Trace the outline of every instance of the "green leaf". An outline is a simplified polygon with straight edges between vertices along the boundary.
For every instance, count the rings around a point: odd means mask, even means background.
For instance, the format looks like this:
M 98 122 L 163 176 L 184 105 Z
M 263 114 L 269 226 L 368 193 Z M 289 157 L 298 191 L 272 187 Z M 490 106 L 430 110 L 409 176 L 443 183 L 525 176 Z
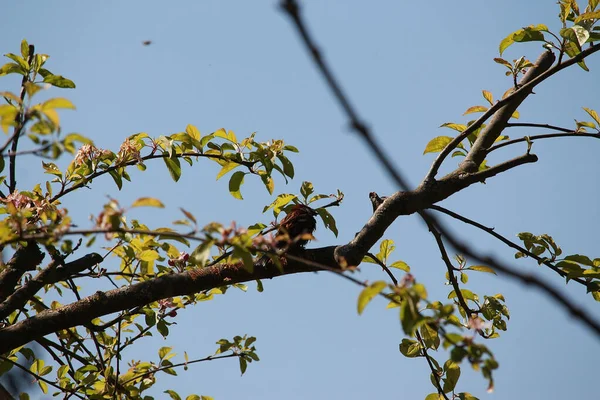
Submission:
M 441 127 L 445 127 L 458 131 L 458 132 L 462 132 L 467 128 L 466 125 L 462 124 L 450 123 L 445 123 L 439 126 Z
M 316 209 L 317 212 L 321 218 L 326 228 L 333 232 L 336 237 L 338 236 L 338 229 L 337 229 L 335 220 L 331 214 L 325 209 L 324 208 L 323 208 Z
M 181 176 L 181 168 L 179 159 L 175 157 L 163 157 L 163 159 L 172 178 L 176 183 L 180 178 Z
M 261 179 L 269 193 L 269 194 L 273 194 L 274 188 L 274 181 L 272 178 L 272 177 L 265 175 L 261 175 Z
M 399 346 L 400 351 L 405 357 L 412 358 L 417 357 L 421 355 L 421 346 L 417 341 L 405 338 L 404 338 Z
M 188 124 L 186 128 L 186 133 L 190 136 L 196 140 L 200 140 L 201 139 L 201 135 L 200 132 L 196 126 L 189 124 Z
M 116 184 L 119 190 L 121 190 L 122 186 L 122 177 L 120 173 L 116 170 L 111 170 L 108 174 L 112 177 Z
M 452 137 L 446 136 L 439 136 L 429 141 L 429 143 L 427 144 L 423 154 L 432 153 L 436 153 L 442 151 L 453 139 Z
M 161 347 L 159 350 L 158 354 L 160 359 L 162 360 L 163 359 L 170 353 L 173 348 L 171 347 Z
M 216 180 L 218 180 L 223 176 L 232 170 L 238 167 L 239 167 L 240 164 L 231 161 L 227 161 L 219 172 L 216 177 Z
M 301 187 L 300 191 L 302 196 L 306 199 L 314 192 L 314 188 L 312 183 L 307 181 L 304 181 L 301 186 Z
M 410 272 L 410 267 L 406 262 L 402 261 L 398 260 L 400 261 L 396 261 L 389 265 L 389 267 L 396 268 L 402 270 L 406 272 Z
M 277 215 L 281 212 L 282 208 L 286 206 L 289 202 L 296 198 L 297 198 L 297 196 L 293 194 L 280 194 L 271 204 L 267 206 L 263 209 L 263 213 L 270 209 L 271 208 L 273 208 L 275 215 Z
M 54 163 L 47 163 L 43 161 L 42 160 L 42 165 L 46 173 L 54 175 L 58 177 L 62 177 L 62 173 Z
M 16 63 L 7 63 L 0 67 L 0 76 L 1 76 L 13 73 L 18 73 L 24 76 L 26 72 L 22 69 L 20 65 Z
M 181 398 L 178 394 L 178 393 L 172 390 L 166 390 L 163 392 L 169 394 L 170 398 L 173 400 L 181 400 Z
M 53 98 L 48 100 L 41 104 L 42 109 L 53 109 L 57 108 L 70 109 L 75 109 L 75 107 L 71 101 L 65 98 Z
M 461 373 L 459 365 L 450 360 L 445 363 L 444 368 L 446 372 L 446 378 L 444 379 L 443 390 L 446 393 L 453 391 L 457 384 Z
M 164 208 L 164 207 L 163 203 L 159 200 L 154 198 L 146 197 L 142 197 L 134 201 L 131 207 L 153 207 Z
M 247 368 L 247 363 L 246 359 L 242 356 L 240 356 L 239 359 L 239 363 L 241 374 L 242 375 L 244 374 Z
M 254 270 L 254 261 L 252 257 L 252 256 L 248 250 L 244 248 L 239 246 L 235 246 L 234 248 L 233 255 L 235 258 L 241 259 L 244 265 L 244 268 L 251 274 Z
M 21 54 L 24 59 L 27 59 L 29 56 L 29 46 L 28 42 L 24 39 L 23 39 L 20 46 Z
M 384 239 L 380 244 L 380 251 L 377 256 L 377 257 L 385 263 L 387 263 L 387 259 L 388 259 L 390 254 L 393 252 L 395 248 L 394 241 L 390 239 Z
M 197 266 L 204 266 L 208 260 L 210 255 L 210 251 L 215 242 L 214 240 L 206 240 L 194 249 L 190 256 L 190 263 Z
M 240 188 L 243 183 L 245 175 L 245 173 L 241 171 L 236 171 L 231 177 L 229 181 L 229 190 L 231 194 L 234 198 L 242 200 L 243 198 L 240 191 Z
M 511 45 L 516 42 L 543 41 L 544 41 L 544 36 L 542 31 L 548 31 L 547 25 L 540 24 L 535 26 L 533 25 L 523 28 L 512 33 L 502 40 L 499 47 L 499 51 L 500 55 Z
M 587 108 L 584 107 L 583 109 L 594 119 L 599 126 L 600 126 L 600 118 L 595 110 L 594 110 Z
M 402 302 L 400 306 L 400 319 L 404 333 L 408 335 L 412 335 L 418 323 L 422 318 L 418 310 L 416 302 L 414 298 L 408 295 Z
M 497 273 L 490 267 L 482 265 L 475 265 L 467 268 L 465 269 L 470 270 L 484 272 L 491 273 L 495 275 L 497 275 Z
M 30 67 L 27 61 L 22 57 L 12 53 L 8 53 L 4 55 L 17 63 L 24 71 L 29 71 L 29 67 Z
M 358 298 L 357 309 L 359 315 L 363 313 L 364 308 L 371 302 L 371 300 L 387 287 L 387 283 L 383 281 L 377 281 L 362 290 Z
M 463 113 L 463 115 L 465 115 L 478 112 L 484 112 L 488 110 L 488 108 L 484 106 L 472 106 Z
M 283 168 L 283 170 L 284 174 L 293 179 L 293 178 L 295 174 L 294 167 L 290 160 L 288 158 L 281 154 L 277 156 L 280 161 L 281 161 Z
M 76 87 L 73 81 L 70 80 L 59 75 L 47 75 L 44 79 L 44 83 L 48 83 L 56 87 L 63 88 L 74 88 Z
M 420 327 L 421 336 L 427 347 L 437 350 L 440 344 L 440 338 L 438 333 L 430 324 L 426 323 Z

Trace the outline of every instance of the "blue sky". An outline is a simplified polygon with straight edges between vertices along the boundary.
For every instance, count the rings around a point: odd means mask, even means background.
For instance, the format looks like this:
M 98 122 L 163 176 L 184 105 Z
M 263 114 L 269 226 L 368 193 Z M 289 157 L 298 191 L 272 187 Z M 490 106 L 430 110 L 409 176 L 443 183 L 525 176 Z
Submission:
M 76 104 L 78 110 L 62 112 L 63 132 L 78 132 L 92 138 L 99 147 L 116 150 L 126 136 L 143 130 L 153 136 L 181 131 L 191 122 L 204 134 L 225 126 L 241 137 L 256 131 L 259 139 L 281 138 L 301 149 L 294 160 L 297 177 L 286 187 L 283 180 L 276 181 L 276 192 L 297 192 L 302 180 L 311 180 L 319 192 L 334 193 L 338 188 L 347 195 L 341 208 L 333 210 L 341 233 L 337 239 L 319 226 L 316 246 L 348 242 L 370 216 L 369 191 L 391 194 L 396 188 L 358 138 L 347 127 L 347 121 L 305 53 L 291 25 L 273 1 L 206 1 L 168 3 L 155 1 L 55 2 L 12 2 L 3 6 L 4 28 L 0 43 L 2 53 L 17 52 L 23 38 L 36 45 L 36 51 L 52 55 L 47 68 L 76 81 L 76 91 L 49 91 L 48 96 L 66 96 Z M 224 399 L 422 398 L 433 390 L 425 360 L 406 359 L 397 351 L 402 334 L 396 310 L 386 310 L 384 301 L 375 300 L 361 317 L 355 313 L 359 288 L 327 273 L 290 276 L 264 282 L 265 293 L 234 291 L 180 313 L 168 339 L 151 338 L 125 359 L 156 359 L 155 349 L 168 345 L 197 359 L 213 352 L 218 339 L 246 333 L 257 337 L 259 361 L 240 378 L 237 362 L 220 361 L 196 365 L 176 378 L 162 376 L 153 394 L 163 399 L 162 389 L 174 388 L 182 395 L 197 393 Z M 453 135 L 453 131 L 438 128 L 443 122 L 468 122 L 461 114 L 472 105 L 484 104 L 481 89 L 491 90 L 498 99 L 511 83 L 494 61 L 501 38 L 525 25 L 543 23 L 558 31 L 556 1 L 368 2 L 340 1 L 304 1 L 308 25 L 351 99 L 391 157 L 413 185 L 419 184 L 434 157 L 422 154 L 427 141 L 438 135 Z M 561 139 L 533 144 L 540 160 L 458 193 L 442 205 L 479 221 L 512 239 L 520 231 L 551 234 L 567 254 L 579 253 L 597 257 L 597 199 L 599 194 L 597 142 L 583 139 Z M 536 291 L 506 279 L 471 274 L 468 288 L 480 294 L 504 293 L 511 312 L 508 331 L 500 339 L 487 342 L 499 361 L 495 393 L 485 394 L 486 383 L 465 364 L 458 391 L 468 391 L 484 399 L 527 398 L 593 398 L 597 393 L 594 383 L 599 341 L 556 304 Z M 242 190 L 246 201 L 237 201 L 228 194 L 226 180 L 215 182 L 216 166 L 201 161 L 193 168 L 185 168 L 179 185 L 172 182 L 162 164 L 150 165 L 119 193 L 110 179 L 94 181 L 93 189 L 75 194 L 63 203 L 84 227 L 89 214 L 98 214 L 108 195 L 127 205 L 140 196 L 161 197 L 167 209 L 133 214 L 155 228 L 179 218 L 178 206 L 193 212 L 202 224 L 210 221 L 248 223 L 271 221 L 261 208 L 273 200 L 259 183 L 248 178 Z M 573 67 L 541 85 L 520 109 L 521 121 L 574 127 L 573 118 L 587 119 L 581 107 L 600 109 L 597 98 L 599 61 L 597 56 L 587 61 L 591 74 Z M 433 239 L 417 216 L 399 218 L 386 235 L 397 242 L 396 258 L 407 262 L 418 280 L 426 284 L 431 298 L 444 299 L 450 290 L 444 283 L 444 270 Z M 514 261 L 513 252 L 474 229 L 454 224 L 453 230 L 478 249 L 497 255 L 514 267 L 539 274 L 565 292 L 598 319 L 600 314 L 593 299 L 530 261 Z M 43 179 L 37 158 L 18 165 L 22 190 Z M 509 61 L 524 55 L 533 61 L 542 50 L 539 44 L 512 46 L 504 55 Z M 494 156 L 492 163 L 524 153 L 525 147 L 512 146 Z M 362 266 L 361 279 L 385 279 L 379 270 L 370 264 Z M 0 89 L 17 91 L 18 80 L 2 78 Z M 512 131 L 511 138 L 541 132 Z M 98 290 L 94 283 L 83 290 Z

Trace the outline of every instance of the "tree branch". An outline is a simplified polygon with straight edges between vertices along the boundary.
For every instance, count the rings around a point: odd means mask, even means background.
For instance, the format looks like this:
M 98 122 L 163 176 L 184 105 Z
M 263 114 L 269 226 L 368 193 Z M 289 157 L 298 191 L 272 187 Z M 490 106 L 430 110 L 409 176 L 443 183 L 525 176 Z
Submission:
M 554 271 L 562 277 L 567 278 L 567 274 L 566 273 L 544 258 L 540 257 L 520 246 L 518 244 L 495 232 L 493 228 L 487 227 L 477 222 L 452 211 L 440 206 L 434 205 L 428 208 L 440 212 L 467 224 L 475 227 L 489 234 L 508 246 L 520 252 L 537 261 L 538 263 L 543 264 Z M 575 277 L 576 278 L 568 278 L 582 285 L 589 289 L 593 289 L 591 285 L 583 279 Z
M 566 133 L 562 133 L 544 134 L 529 136 L 501 142 L 492 147 L 488 150 L 488 154 L 503 147 L 522 142 L 539 140 L 544 139 L 550 138 L 569 137 L 573 138 L 580 137 L 586 137 L 600 139 L 600 133 L 593 134 L 589 133 L 580 133 L 573 131 Z
M 16 188 L 16 158 L 15 154 L 18 148 L 18 142 L 26 122 L 26 118 L 24 114 L 25 107 L 23 103 L 27 92 L 25 86 L 29 80 L 29 71 L 25 71 L 22 80 L 20 94 L 20 109 L 15 118 L 16 124 L 14 128 L 14 132 L 12 136 L 11 155 L 9 158 L 9 173 L 10 177 L 9 194 L 14 192 Z M 29 54 L 27 61 L 30 67 L 34 59 L 35 46 L 31 44 L 28 47 Z
M 306 27 L 300 13 L 300 8 L 296 0 L 282 0 L 280 6 L 293 22 L 306 48 L 313 60 L 319 71 L 323 76 L 332 92 L 349 119 L 351 128 L 357 132 L 367 143 L 368 147 L 382 163 L 387 172 L 398 182 L 403 190 L 408 190 L 408 184 L 394 166 L 390 159 L 386 156 L 383 150 L 375 140 L 368 127 L 359 117 L 357 112 L 350 102 L 328 66 Z
M 37 266 L 41 263 L 45 255 L 39 248 L 35 241 L 28 241 L 25 245 L 19 246 L 12 258 L 8 262 L 5 267 L 0 273 L 0 301 L 4 301 L 9 295 L 13 293 L 15 287 L 23 275 L 28 271 L 35 270 Z

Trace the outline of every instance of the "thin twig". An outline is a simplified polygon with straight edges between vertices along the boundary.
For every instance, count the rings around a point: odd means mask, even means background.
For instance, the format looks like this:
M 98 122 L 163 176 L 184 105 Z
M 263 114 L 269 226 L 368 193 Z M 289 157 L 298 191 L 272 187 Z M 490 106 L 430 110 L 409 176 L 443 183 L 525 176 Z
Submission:
M 95 172 L 84 178 L 86 179 L 68 188 L 63 188 L 60 192 L 50 199 L 50 204 L 67 194 L 82 187 L 86 186 L 89 182 L 98 177 L 124 167 L 139 164 L 138 160 L 134 159 L 127 162 L 116 165 L 113 165 L 101 171 Z M 186 152 L 182 153 L 174 153 L 170 156 L 168 153 L 162 154 L 150 154 L 140 158 L 144 161 L 152 159 L 178 157 L 178 158 L 185 157 L 199 157 L 215 159 L 224 159 L 221 155 L 198 153 L 200 152 Z M 251 173 L 255 173 L 252 168 L 256 163 L 256 161 L 238 161 L 230 159 L 227 159 L 228 162 L 233 162 L 248 168 Z
M 569 133 L 574 133 L 572 129 L 565 128 L 553 125 L 548 124 L 530 123 L 518 123 L 510 122 L 505 125 L 506 128 L 517 127 L 532 127 L 545 129 L 549 129 L 562 132 Z
M 422 347 L 423 354 L 426 359 L 432 374 L 434 378 L 436 387 L 438 391 L 438 394 L 442 395 L 445 400 L 449 400 L 449 399 L 443 390 L 438 372 L 431 361 L 429 355 L 427 351 L 427 347 L 418 330 L 415 333 L 417 339 Z
M 242 351 L 241 353 L 234 353 L 225 355 L 209 356 L 204 358 L 167 366 L 150 370 L 142 374 L 136 376 L 122 383 L 123 386 L 127 385 L 128 383 L 144 377 L 164 370 L 188 365 L 201 362 L 230 358 L 238 357 L 238 358 L 244 355 Z
M 575 138 L 584 137 L 600 139 L 600 133 L 593 134 L 589 133 L 582 133 L 571 131 L 567 133 L 562 133 L 544 134 L 529 136 L 524 137 L 501 142 L 490 148 L 487 152 L 488 154 L 503 147 L 517 143 L 529 141 L 534 142 L 532 141 L 543 139 L 551 138 L 568 137 Z
M 66 392 L 70 393 L 81 399 L 86 399 L 80 395 L 73 392 L 65 388 L 63 388 L 51 381 L 31 371 L 27 368 L 18 363 L 13 361 L 9 358 L 4 356 L 0 356 L 0 359 L 8 362 L 25 372 L 33 377 L 37 380 L 42 381 L 51 386 L 57 389 L 61 392 Z
M 9 193 L 13 193 L 16 188 L 16 158 L 15 154 L 18 148 L 18 142 L 27 121 L 24 113 L 25 109 L 24 101 L 27 92 L 25 86 L 29 80 L 29 71 L 23 71 L 25 72 L 22 79 L 20 94 L 20 109 L 15 118 L 16 124 L 14 128 L 14 132 L 12 138 L 11 153 L 13 153 L 9 158 L 9 174 L 10 176 Z M 35 47 L 31 43 L 28 48 L 29 53 L 27 61 L 30 68 L 34 58 Z
M 427 226 L 434 237 L 439 249 L 442 259 L 446 265 L 449 278 L 451 284 L 457 297 L 458 301 L 460 305 L 463 309 L 466 314 L 468 319 L 470 319 L 472 315 L 476 315 L 477 311 L 472 310 L 468 305 L 460 289 L 458 282 L 454 273 L 454 269 L 455 269 L 450 260 L 439 232 L 435 226 L 432 224 Z
M 308 31 L 304 22 L 301 17 L 298 3 L 294 0 L 282 0 L 280 6 L 292 20 L 300 35 L 307 50 L 342 108 L 350 120 L 350 125 L 367 143 L 368 147 L 382 163 L 389 174 L 391 174 L 404 190 L 408 190 L 408 185 L 405 180 L 396 169 L 391 161 L 385 154 L 383 150 L 375 140 L 369 129 L 365 123 L 361 121 L 356 110 L 352 105 L 334 76 Z
M 531 252 L 514 242 L 499 234 L 492 228 L 487 227 L 475 221 L 440 206 L 434 205 L 430 207 L 430 209 L 440 212 L 467 224 L 475 227 L 489 234 L 508 246 L 522 253 L 553 270 L 562 277 L 567 278 L 568 274 L 561 270 L 549 261 Z M 578 283 L 590 289 L 593 287 L 588 282 L 580 278 L 574 277 L 569 279 Z
M 376 256 L 369 252 L 367 255 L 386 272 L 395 285 L 398 285 L 398 281 L 386 265 L 377 258 Z

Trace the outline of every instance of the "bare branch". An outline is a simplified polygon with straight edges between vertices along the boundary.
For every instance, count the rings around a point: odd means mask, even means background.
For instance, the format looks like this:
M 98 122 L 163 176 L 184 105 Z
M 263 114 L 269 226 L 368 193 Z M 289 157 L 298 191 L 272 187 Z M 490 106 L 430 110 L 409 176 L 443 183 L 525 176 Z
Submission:
M 567 133 L 562 133 L 544 134 L 529 136 L 501 142 L 492 147 L 488 150 L 488 154 L 503 147 L 511 145 L 517 143 L 530 141 L 532 142 L 536 140 L 551 138 L 567 137 L 574 138 L 584 138 L 582 137 L 600 139 L 600 133 L 593 134 L 589 133 L 582 133 L 571 131 Z
M 367 143 L 368 148 L 372 151 L 388 172 L 400 186 L 404 190 L 408 190 L 408 184 L 394 166 L 390 159 L 386 156 L 383 150 L 375 140 L 366 124 L 359 118 L 358 114 L 343 91 L 330 69 L 308 31 L 304 22 L 300 14 L 300 8 L 296 0 L 282 0 L 280 4 L 285 13 L 291 18 L 305 46 L 318 69 L 322 74 L 331 90 L 350 121 L 350 125 Z

